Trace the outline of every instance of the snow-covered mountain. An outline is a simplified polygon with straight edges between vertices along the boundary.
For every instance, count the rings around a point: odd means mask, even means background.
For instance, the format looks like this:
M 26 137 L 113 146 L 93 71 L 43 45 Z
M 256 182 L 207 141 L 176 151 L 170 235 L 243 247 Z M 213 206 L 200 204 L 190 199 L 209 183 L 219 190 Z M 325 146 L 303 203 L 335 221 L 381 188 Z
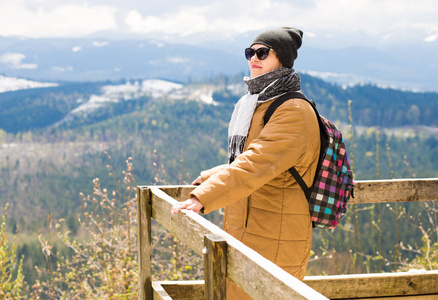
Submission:
M 246 63 L 240 56 L 227 53 L 220 50 L 207 50 L 199 47 L 184 45 L 168 44 L 151 40 L 117 40 L 79 39 L 16 39 L 0 37 L 0 73 L 6 76 L 28 78 L 44 81 L 96 81 L 130 79 L 153 79 L 157 78 L 183 82 L 214 76 L 218 74 L 235 74 L 245 69 Z
M 69 112 L 62 120 L 58 121 L 55 125 L 59 125 L 67 121 L 71 121 L 77 117 L 82 117 L 92 114 L 100 109 L 105 107 L 114 103 L 119 103 L 125 101 L 135 100 L 144 97 L 155 100 L 166 99 L 190 99 L 207 103 L 208 104 L 215 104 L 212 95 L 217 88 L 215 85 L 185 85 L 168 81 L 156 79 L 146 80 L 129 81 L 123 84 L 114 84 L 101 86 L 100 93 L 93 94 L 89 97 L 85 99 L 81 98 L 77 100 L 79 104 L 76 108 Z
M 242 37 L 227 41 L 214 41 L 214 36 L 209 43 L 198 45 L 176 44 L 150 39 L 104 39 L 95 37 L 76 39 L 25 39 L 0 37 L 0 73 L 6 76 L 25 78 L 40 81 L 97 81 L 127 79 L 152 79 L 157 78 L 180 82 L 191 82 L 197 79 L 211 78 L 220 74 L 233 76 L 240 73 L 247 74 L 247 63 L 243 56 L 243 49 L 251 43 L 250 35 L 242 35 Z M 342 84 L 347 84 L 363 82 L 385 85 L 407 90 L 438 91 L 438 58 L 437 54 L 438 40 L 429 43 L 405 45 L 383 48 L 378 48 L 373 46 L 335 49 L 335 45 L 329 45 L 326 49 L 310 47 L 308 43 L 304 42 L 294 67 L 301 72 L 315 72 L 312 74 L 325 76 L 331 73 L 330 80 Z
M 28 80 L 19 78 L 9 77 L 4 76 L 0 75 L 0 93 L 25 89 L 48 87 L 58 86 L 58 84 L 56 83 L 46 83 Z
M 109 103 L 116 103 L 122 101 L 126 101 L 142 97 L 143 96 L 150 96 L 155 99 L 161 97 L 166 96 L 171 92 L 182 89 L 184 85 L 162 80 L 145 80 L 141 82 L 135 81 L 133 84 L 129 82 L 118 85 L 108 85 L 101 87 L 102 94 L 97 95 L 93 95 L 88 99 L 84 100 L 80 99 L 79 101 L 84 103 L 71 111 L 71 115 L 86 114 L 95 110 Z

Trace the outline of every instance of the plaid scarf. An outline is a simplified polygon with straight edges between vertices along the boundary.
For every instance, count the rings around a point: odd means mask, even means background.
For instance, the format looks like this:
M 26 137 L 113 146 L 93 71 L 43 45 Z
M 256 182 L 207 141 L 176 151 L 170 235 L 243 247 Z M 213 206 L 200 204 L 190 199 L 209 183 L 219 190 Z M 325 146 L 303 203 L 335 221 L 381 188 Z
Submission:
M 291 91 L 299 91 L 301 88 L 300 75 L 291 68 L 282 67 L 253 78 L 245 77 L 244 79 L 248 87 L 248 92 L 237 102 L 230 121 L 228 133 L 228 155 L 229 163 L 233 162 L 235 158 L 243 152 L 254 112 L 258 105 L 267 101 L 271 100 Z

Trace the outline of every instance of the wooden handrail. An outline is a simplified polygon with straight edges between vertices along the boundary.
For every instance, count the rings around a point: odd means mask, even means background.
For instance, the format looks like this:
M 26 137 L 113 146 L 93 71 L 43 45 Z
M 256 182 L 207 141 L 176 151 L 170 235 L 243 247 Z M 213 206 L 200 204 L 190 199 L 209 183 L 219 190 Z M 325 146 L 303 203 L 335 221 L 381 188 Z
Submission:
M 363 180 L 355 182 L 354 193 L 354 198 L 350 198 L 349 204 L 364 203 L 378 203 L 401 202 L 408 202 L 427 201 L 438 200 L 438 178 L 429 178 L 425 179 L 405 179 L 383 180 Z
M 305 277 L 304 282 L 316 290 L 323 291 L 325 295 L 331 299 L 339 299 L 352 298 L 352 294 L 356 298 L 386 297 L 407 296 L 412 296 L 426 294 L 434 294 L 438 296 L 438 271 L 415 270 L 410 272 L 367 274 L 334 275 L 330 276 L 309 276 Z
M 170 214 L 171 207 L 179 201 L 187 199 L 189 194 L 193 190 L 194 186 L 137 186 L 139 250 L 139 299 L 153 299 L 153 293 L 151 275 L 151 217 L 155 220 L 198 254 L 203 255 L 207 235 L 214 236 L 219 239 L 225 241 L 227 271 L 226 276 L 255 299 L 329 299 L 316 291 L 329 282 L 330 278 L 306 278 L 305 284 L 240 242 L 204 218 L 190 211 L 184 211 L 175 215 Z M 379 203 L 413 201 L 429 201 L 438 199 L 438 178 L 432 179 L 419 179 L 356 181 L 354 195 L 348 204 L 361 203 Z M 438 279 L 438 273 L 430 273 L 430 277 L 423 277 L 433 281 Z M 217 284 L 214 278 L 206 280 L 205 285 Z M 224 283 L 218 283 L 218 287 L 222 287 Z M 214 259 L 206 256 L 205 260 Z M 377 277 L 376 282 L 383 277 Z M 316 286 L 315 290 L 309 286 Z M 342 281 L 341 277 L 336 279 Z
M 209 234 L 220 236 L 227 242 L 227 277 L 255 299 L 328 299 L 265 258 L 201 216 L 191 211 L 187 211 L 174 215 L 170 215 L 170 208 L 178 202 L 158 187 L 137 187 L 139 215 L 146 215 L 146 218 L 139 216 L 139 247 L 140 251 L 139 264 L 140 273 L 139 284 L 139 300 L 152 299 L 151 260 L 151 251 L 142 251 L 141 248 L 151 247 L 150 221 L 146 220 L 152 217 L 180 240 L 185 242 L 190 248 L 200 255 L 203 255 L 204 237 Z
M 354 198 L 350 198 L 349 204 L 364 203 L 379 203 L 398 202 L 427 201 L 438 200 L 438 178 L 427 178 L 423 179 L 405 179 L 383 180 L 361 180 L 355 181 Z M 194 186 L 160 186 L 160 189 L 172 197 L 179 201 L 187 199 L 189 194 L 193 190 Z

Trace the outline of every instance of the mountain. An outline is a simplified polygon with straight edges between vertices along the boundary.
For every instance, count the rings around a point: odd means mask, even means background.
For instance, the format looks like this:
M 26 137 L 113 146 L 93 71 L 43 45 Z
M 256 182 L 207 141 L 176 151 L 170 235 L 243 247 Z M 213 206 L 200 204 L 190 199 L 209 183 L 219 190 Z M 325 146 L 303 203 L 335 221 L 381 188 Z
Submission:
M 17 39 L 1 38 L 0 43 L 0 72 L 8 76 L 47 81 L 90 81 L 119 80 L 125 78 L 141 78 L 145 79 L 160 78 L 177 81 L 187 81 L 198 78 L 210 77 L 221 73 L 230 74 L 241 72 L 246 64 L 240 57 L 217 50 L 206 50 L 201 48 L 187 45 L 168 44 L 151 40 L 121 40 L 73 39 Z
M 97 183 L 111 195 L 124 179 L 127 159 L 133 157 L 135 181 L 139 185 L 166 184 L 186 184 L 198 176 L 199 172 L 227 161 L 227 128 L 234 104 L 246 89 L 239 74 L 234 76 L 217 76 L 194 82 L 176 82 L 153 79 L 139 79 L 91 82 L 57 82 L 56 86 L 36 87 L 44 82 L 21 85 L 22 90 L 11 90 L 0 94 L 0 206 L 9 201 L 7 225 L 12 234 L 19 230 L 17 250 L 18 257 L 25 256 L 23 269 L 28 281 L 33 282 L 37 276 L 35 266 L 45 265 L 37 232 L 46 230 L 49 226 L 47 216 L 53 214 L 53 220 L 64 218 L 73 237 L 83 236 L 77 221 L 77 216 L 84 204 L 80 192 L 94 198 L 93 182 Z M 339 86 L 303 73 L 302 78 L 302 90 L 316 102 L 320 112 L 342 127 L 346 144 L 354 164 L 355 180 L 375 179 L 378 167 L 378 178 L 426 177 L 433 178 L 438 175 L 438 138 L 437 133 L 438 93 L 417 93 L 384 88 L 373 85 Z M 357 135 L 350 140 L 348 104 L 352 99 L 352 115 Z M 20 78 L 7 78 L 12 87 L 17 87 Z M 416 133 L 419 126 L 428 132 L 422 135 Z M 388 219 L 390 212 L 384 214 L 385 220 L 392 224 Z M 321 249 L 315 237 L 315 249 Z M 420 239 L 422 235 L 412 234 Z M 371 232 L 364 226 L 366 233 Z
M 69 128 L 78 127 L 99 122 L 132 112 L 151 102 L 175 100 L 193 100 L 218 107 L 222 104 L 234 104 L 246 90 L 240 75 L 230 76 L 221 75 L 207 80 L 190 83 L 174 82 L 156 79 L 145 79 L 93 82 L 60 82 L 56 84 L 34 82 L 21 86 L 27 89 L 0 93 L 0 128 L 7 132 L 15 133 L 62 126 Z M 424 126 L 432 128 L 438 127 L 438 93 L 424 93 L 398 90 L 367 84 L 348 86 L 336 85 L 306 74 L 302 74 L 302 91 L 316 102 L 320 113 L 330 119 L 346 123 L 348 119 L 348 101 L 352 100 L 352 116 L 357 126 L 389 128 L 402 127 L 417 128 L 416 132 L 428 132 L 435 135 L 434 130 L 425 130 Z M 16 88 L 21 79 L 4 77 L 2 81 L 13 83 L 9 89 Z M 9 88 L 4 84 L 3 89 Z
M 84 38 L 35 39 L 25 38 L 10 38 L 0 37 L 0 75 L 25 78 L 44 81 L 95 81 L 129 79 L 149 79 L 158 78 L 181 82 L 185 82 L 214 77 L 220 74 L 231 75 L 247 72 L 247 64 L 243 56 L 243 49 L 251 43 L 251 34 L 247 33 L 229 40 L 219 39 L 212 37 L 207 42 L 180 44 L 166 42 L 159 39 L 131 38 L 103 38 L 96 36 Z M 295 67 L 298 71 L 324 77 L 332 82 L 343 84 L 372 83 L 407 90 L 438 91 L 436 84 L 438 80 L 438 59 L 435 54 L 438 41 L 428 43 L 391 46 L 375 46 L 371 45 L 339 48 L 330 43 L 324 48 L 316 47 L 311 43 L 304 43 L 300 51 Z
M 44 87 L 49 87 L 58 86 L 58 84 L 56 83 L 47 83 L 32 81 L 24 79 L 10 77 L 2 76 L 0 74 L 0 93 L 19 90 Z

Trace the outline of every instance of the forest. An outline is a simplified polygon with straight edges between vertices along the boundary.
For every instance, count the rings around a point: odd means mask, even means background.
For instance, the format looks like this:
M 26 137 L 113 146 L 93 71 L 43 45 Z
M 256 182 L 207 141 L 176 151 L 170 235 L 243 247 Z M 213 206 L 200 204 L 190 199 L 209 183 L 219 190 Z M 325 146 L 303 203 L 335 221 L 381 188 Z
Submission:
M 233 77 L 220 76 L 200 82 L 186 83 L 194 88 L 213 86 L 213 105 L 191 98 L 154 97 L 148 95 L 103 106 L 99 110 L 60 122 L 79 105 L 78 99 L 87 99 L 100 92 L 102 86 L 127 82 L 63 83 L 56 87 L 0 93 L 0 207 L 8 207 L 5 219 L 5 234 L 12 242 L 1 247 L 13 247 L 14 272 L 22 274 L 23 294 L 57 298 L 75 285 L 78 290 L 85 288 L 72 277 L 84 278 L 97 270 L 108 273 L 108 265 L 129 268 L 123 280 L 114 274 L 88 280 L 98 297 L 102 283 L 111 278 L 115 294 L 122 293 L 128 299 L 135 294 L 136 286 L 119 287 L 115 282 L 127 282 L 136 277 L 135 202 L 135 185 L 174 184 L 187 184 L 203 170 L 227 162 L 227 126 L 234 105 L 239 97 L 234 88 L 241 80 L 241 75 Z M 341 128 L 354 165 L 355 180 L 405 178 L 438 178 L 438 137 L 437 132 L 438 94 L 409 92 L 368 85 L 345 87 L 334 85 L 307 75 L 302 75 L 303 92 L 315 101 L 320 113 L 333 121 Z M 402 222 L 406 215 L 418 217 L 437 209 L 432 203 L 422 205 L 364 206 L 353 209 L 340 230 L 316 232 L 308 275 L 360 272 L 396 271 L 411 266 L 421 266 L 424 253 L 424 235 L 416 222 Z M 198 267 L 201 261 L 180 243 L 157 227 L 156 235 L 157 251 L 154 255 L 156 262 L 156 278 L 191 279 L 203 277 Z M 90 262 L 90 252 L 96 250 L 100 259 L 95 257 L 96 269 L 83 269 L 83 275 L 76 267 Z M 96 233 L 98 229 L 114 248 L 101 248 Z M 330 264 L 334 257 L 344 254 L 350 253 L 343 266 Z M 360 231 L 360 248 L 351 254 L 353 247 L 356 230 Z M 361 229 L 352 229 L 349 224 L 356 215 L 361 221 Z M 399 223 L 399 236 L 383 230 Z M 438 267 L 436 236 L 433 244 L 434 266 Z M 220 213 L 205 216 L 220 225 Z M 122 247 L 126 255 L 109 257 Z M 61 280 L 67 273 L 71 278 L 71 285 Z M 178 259 L 172 254 L 176 248 L 180 254 Z M 22 272 L 17 271 L 22 256 Z M 409 245 L 416 251 L 402 250 Z M 437 226 L 429 229 L 437 235 Z

